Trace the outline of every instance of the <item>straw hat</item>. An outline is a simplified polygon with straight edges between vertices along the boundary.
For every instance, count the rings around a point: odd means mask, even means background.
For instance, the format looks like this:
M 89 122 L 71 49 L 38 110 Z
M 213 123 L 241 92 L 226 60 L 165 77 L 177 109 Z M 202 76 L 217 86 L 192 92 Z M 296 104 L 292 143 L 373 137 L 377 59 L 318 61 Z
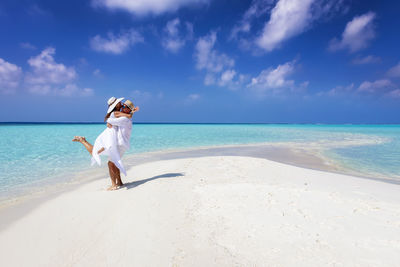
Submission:
M 133 103 L 129 100 L 127 100 L 124 102 L 124 106 L 125 105 L 129 108 L 130 108 L 131 111 L 133 111 L 134 107 Z
M 114 109 L 116 105 L 124 99 L 123 97 L 121 98 L 116 99 L 115 97 L 111 97 L 107 102 L 109 107 L 107 111 L 107 113 L 109 113 Z

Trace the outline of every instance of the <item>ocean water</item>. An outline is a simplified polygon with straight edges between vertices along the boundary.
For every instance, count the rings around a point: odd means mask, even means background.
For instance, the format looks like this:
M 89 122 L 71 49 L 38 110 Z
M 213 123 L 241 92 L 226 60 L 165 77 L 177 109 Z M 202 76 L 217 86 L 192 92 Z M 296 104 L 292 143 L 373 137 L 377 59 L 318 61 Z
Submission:
M 341 166 L 359 173 L 371 176 L 377 176 L 400 180 L 400 125 L 307 125 L 285 124 L 134 124 L 131 139 L 131 149 L 128 154 L 175 149 L 210 146 L 244 144 L 264 143 L 315 150 L 321 152 Z M 70 141 L 74 135 L 84 135 L 89 142 L 93 143 L 95 139 L 105 128 L 105 124 L 12 124 L 2 123 L 0 127 L 0 196 L 5 195 L 17 188 L 27 188 L 46 181 L 57 181 L 58 177 L 80 172 L 89 168 L 95 168 L 90 166 L 90 156 L 81 144 Z

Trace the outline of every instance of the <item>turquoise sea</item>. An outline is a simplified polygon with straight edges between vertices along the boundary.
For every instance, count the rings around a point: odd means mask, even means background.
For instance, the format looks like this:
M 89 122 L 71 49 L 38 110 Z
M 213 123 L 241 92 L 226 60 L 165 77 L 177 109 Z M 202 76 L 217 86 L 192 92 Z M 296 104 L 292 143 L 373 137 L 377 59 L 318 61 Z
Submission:
M 264 143 L 272 143 L 278 145 L 293 147 L 297 146 L 320 151 L 342 167 L 370 176 L 377 176 L 400 180 L 400 125 L 319 125 L 287 124 L 134 124 L 132 133 L 130 154 L 171 149 L 183 149 L 197 147 L 225 145 Z M 30 188 L 41 182 L 56 181 L 60 177 L 69 174 L 75 174 L 89 168 L 96 168 L 90 166 L 90 157 L 82 145 L 71 141 L 74 135 L 84 135 L 92 144 L 95 139 L 105 128 L 105 124 L 24 124 L 0 123 L 0 196 L 4 196 L 16 188 Z

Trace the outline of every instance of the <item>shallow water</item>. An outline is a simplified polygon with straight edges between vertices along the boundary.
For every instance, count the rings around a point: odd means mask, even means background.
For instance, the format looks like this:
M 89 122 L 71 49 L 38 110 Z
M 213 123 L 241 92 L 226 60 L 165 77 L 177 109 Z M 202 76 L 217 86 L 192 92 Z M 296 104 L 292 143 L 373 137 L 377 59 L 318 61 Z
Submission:
M 131 141 L 132 149 L 126 153 L 130 154 L 171 149 L 182 149 L 195 147 L 242 144 L 269 143 L 296 148 L 308 149 L 322 153 L 331 159 L 342 168 L 346 168 L 361 174 L 400 179 L 400 125 L 315 125 L 275 124 L 134 124 Z M 82 145 L 70 141 L 74 135 L 85 135 L 90 143 L 105 129 L 105 124 L 0 124 L 0 196 L 9 193 L 16 188 L 28 188 L 44 181 L 54 181 L 69 174 L 75 174 L 90 167 L 90 157 Z

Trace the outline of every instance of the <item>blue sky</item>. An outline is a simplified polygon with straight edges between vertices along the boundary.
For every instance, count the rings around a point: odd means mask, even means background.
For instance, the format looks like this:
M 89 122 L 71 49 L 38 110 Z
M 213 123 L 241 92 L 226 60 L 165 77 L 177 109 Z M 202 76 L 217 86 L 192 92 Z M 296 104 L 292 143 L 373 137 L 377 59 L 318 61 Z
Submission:
M 397 1 L 333 0 L 143 0 L 122 1 L 116 0 L 25 1 L 5 0 L 0 3 L 0 107 L 0 121 L 103 121 L 107 99 L 112 96 L 129 98 L 142 109 L 134 120 L 142 122 L 215 122 L 316 123 L 400 123 L 400 17 L 400 5 Z

